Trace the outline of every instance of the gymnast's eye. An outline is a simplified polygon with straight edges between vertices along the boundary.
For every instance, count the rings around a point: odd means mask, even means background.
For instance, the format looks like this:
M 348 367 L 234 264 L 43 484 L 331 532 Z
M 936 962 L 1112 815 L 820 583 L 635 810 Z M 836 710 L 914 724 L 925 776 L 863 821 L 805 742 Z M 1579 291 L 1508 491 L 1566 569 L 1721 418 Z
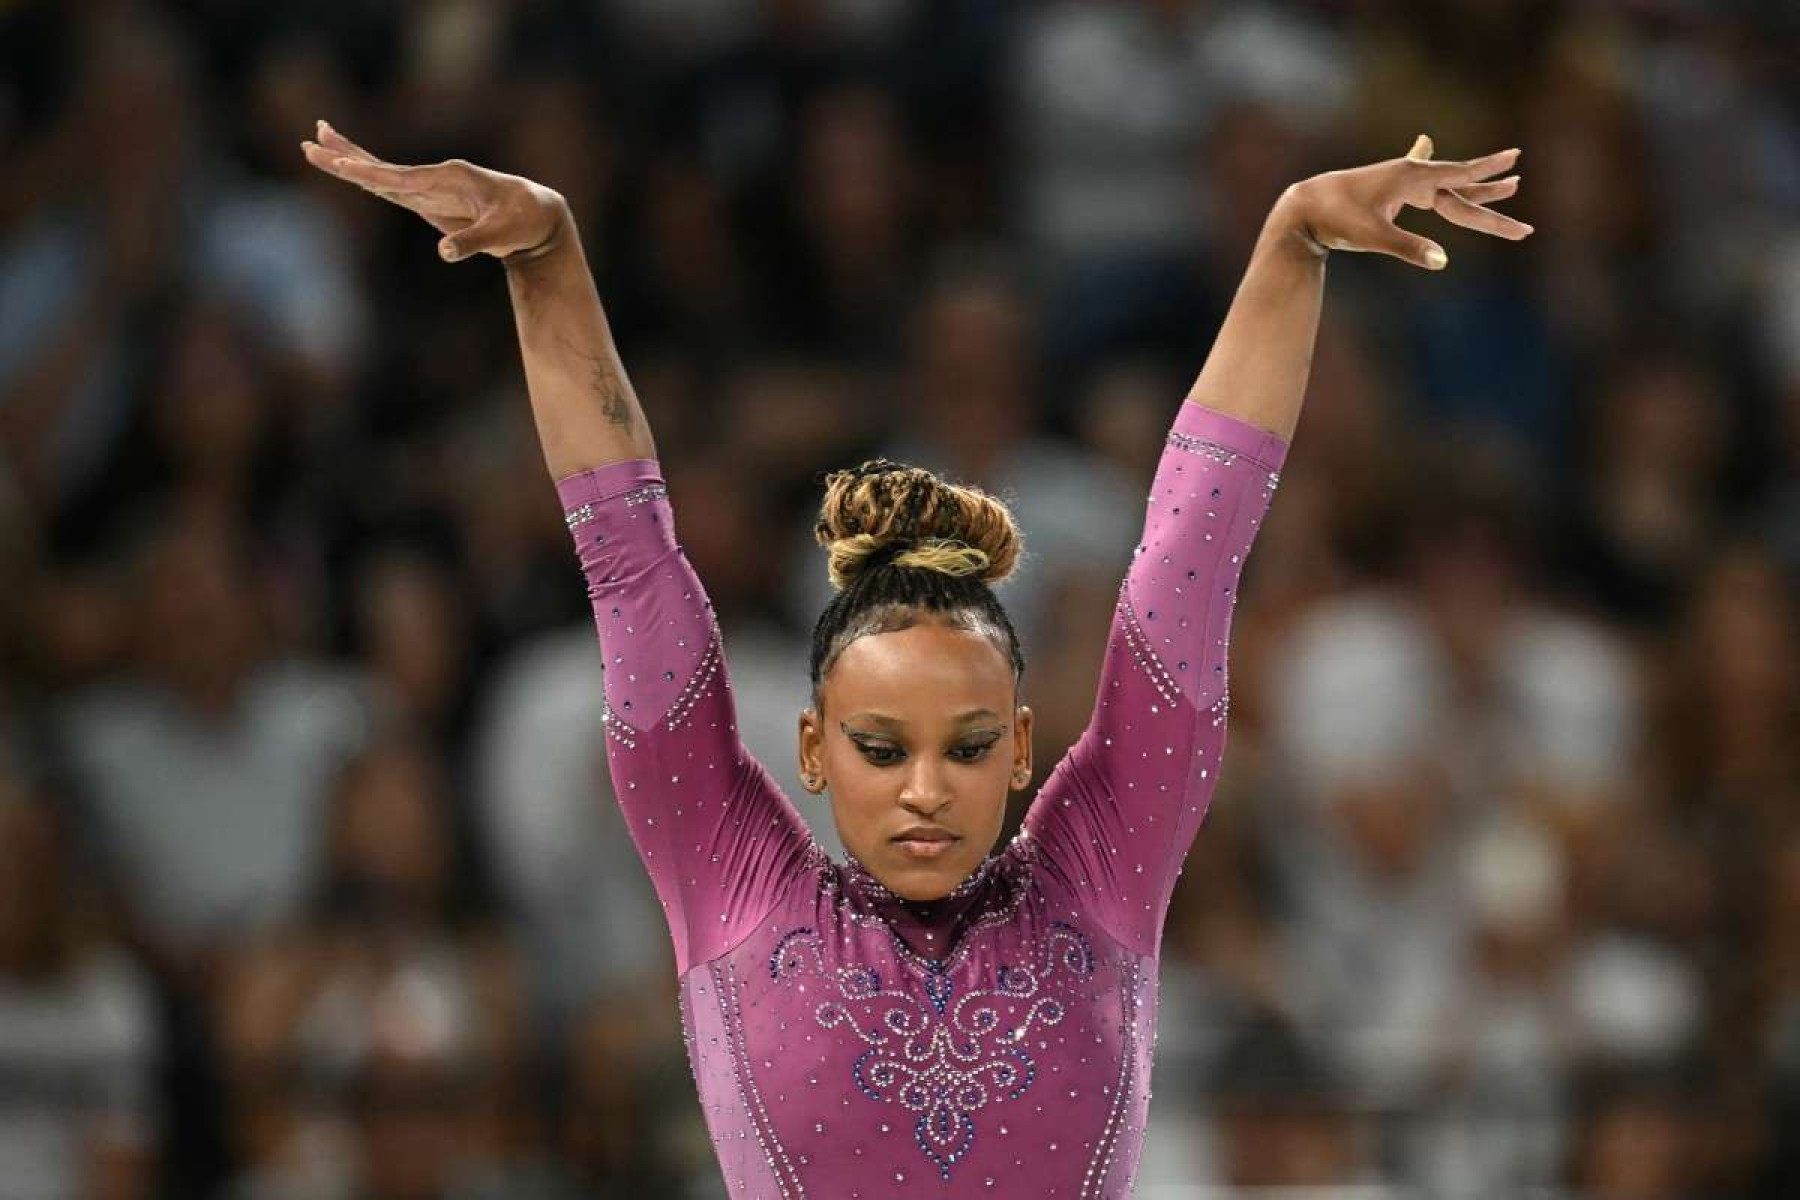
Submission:
M 984 742 L 968 743 L 959 746 L 952 752 L 952 756 L 963 762 L 974 762 L 979 761 L 987 755 L 994 745 L 994 740 Z M 965 755 L 963 752 L 970 752 Z
M 872 743 L 856 742 L 857 746 L 870 761 L 878 765 L 890 765 L 899 760 L 900 751 L 895 747 Z

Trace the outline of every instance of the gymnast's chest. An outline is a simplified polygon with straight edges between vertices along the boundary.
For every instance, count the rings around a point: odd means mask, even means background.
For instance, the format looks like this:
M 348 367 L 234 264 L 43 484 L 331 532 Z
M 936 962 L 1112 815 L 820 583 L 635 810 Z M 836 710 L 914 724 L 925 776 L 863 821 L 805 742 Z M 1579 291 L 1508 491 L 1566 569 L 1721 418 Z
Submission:
M 965 932 L 950 955 L 933 961 L 911 951 L 884 921 L 837 906 L 771 922 L 740 947 L 690 978 L 690 1047 L 702 1093 L 717 1092 L 716 1114 L 730 1113 L 776 1168 L 802 1178 L 868 1178 L 946 1186 L 960 1180 L 1002 1179 L 1028 1163 L 1065 1158 L 1069 1179 L 1090 1168 L 1126 1112 L 1144 1041 L 1138 1008 L 1144 965 L 1096 930 L 1025 908 Z

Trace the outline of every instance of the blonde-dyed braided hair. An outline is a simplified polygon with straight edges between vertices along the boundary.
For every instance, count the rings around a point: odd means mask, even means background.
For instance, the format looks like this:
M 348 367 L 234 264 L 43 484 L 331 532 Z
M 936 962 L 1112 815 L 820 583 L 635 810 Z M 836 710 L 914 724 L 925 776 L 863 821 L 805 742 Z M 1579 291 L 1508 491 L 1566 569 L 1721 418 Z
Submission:
M 1023 553 L 1023 536 L 1005 501 L 979 488 L 949 482 L 924 469 L 880 457 L 828 475 L 814 538 L 828 553 L 828 575 L 836 594 L 815 625 L 810 671 L 815 707 L 819 707 L 819 685 L 843 649 L 858 637 L 910 627 L 925 613 L 937 614 L 946 624 L 987 635 L 1012 665 L 1017 682 L 1025 665 L 1015 629 L 991 588 L 1012 573 Z

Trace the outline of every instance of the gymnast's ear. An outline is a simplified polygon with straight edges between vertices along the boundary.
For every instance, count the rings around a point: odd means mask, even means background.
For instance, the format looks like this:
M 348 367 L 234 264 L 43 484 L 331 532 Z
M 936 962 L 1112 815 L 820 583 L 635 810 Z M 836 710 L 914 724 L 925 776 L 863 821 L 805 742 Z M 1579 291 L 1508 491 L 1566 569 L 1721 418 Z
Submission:
M 819 794 L 823 792 L 825 784 L 822 762 L 823 726 L 816 711 L 809 705 L 800 711 L 798 722 L 798 760 L 801 780 L 809 792 Z
M 1033 773 L 1032 742 L 1032 732 L 1033 711 L 1029 706 L 1019 705 L 1016 710 L 1014 727 L 1013 786 L 1016 791 L 1029 784 Z

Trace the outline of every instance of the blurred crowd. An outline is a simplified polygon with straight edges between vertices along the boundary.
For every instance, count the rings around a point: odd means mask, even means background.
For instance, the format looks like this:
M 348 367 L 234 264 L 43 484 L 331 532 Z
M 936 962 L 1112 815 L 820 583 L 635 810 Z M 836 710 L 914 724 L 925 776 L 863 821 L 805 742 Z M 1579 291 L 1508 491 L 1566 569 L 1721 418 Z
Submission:
M 1000 492 L 1016 506 L 1028 557 L 1000 591 L 1024 637 L 1041 780 L 1087 721 L 1111 609 L 1165 434 L 1281 188 L 1312 173 L 1398 156 L 1424 131 L 1446 159 L 1521 146 L 1520 245 L 1404 214 L 1450 253 L 1441 275 L 1375 256 L 1334 254 L 1307 406 L 1235 613 L 1228 762 L 1169 919 L 1145 1198 L 1350 1186 L 1369 1196 L 1790 1197 L 1800 1194 L 1800 15 L 1790 4 L 1516 0 L 20 0 L 0 5 L 0 1189 L 9 1200 L 720 1197 L 680 1037 L 668 934 L 612 803 L 600 721 L 601 666 L 580 574 L 532 428 L 501 271 L 489 260 L 445 266 L 418 218 L 308 169 L 298 148 L 320 117 L 394 162 L 463 158 L 548 183 L 568 197 L 659 449 L 682 541 L 720 615 L 745 738 L 835 850 L 829 815 L 798 786 L 795 742 L 809 629 L 829 591 L 812 528 L 824 472 L 882 452 Z

